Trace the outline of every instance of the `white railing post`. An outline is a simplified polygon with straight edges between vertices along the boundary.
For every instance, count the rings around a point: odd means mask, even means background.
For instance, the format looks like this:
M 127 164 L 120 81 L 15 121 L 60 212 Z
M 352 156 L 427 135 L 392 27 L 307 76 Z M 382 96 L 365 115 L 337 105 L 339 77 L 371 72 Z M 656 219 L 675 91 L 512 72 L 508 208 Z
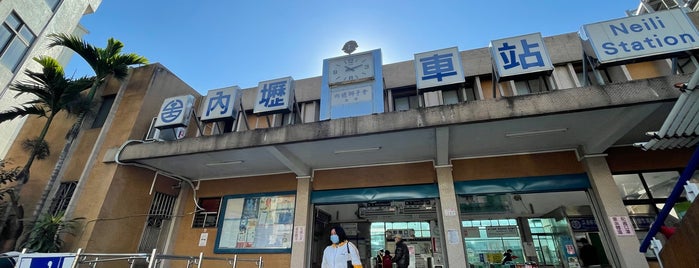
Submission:
M 148 263 L 148 268 L 155 268 L 156 262 L 156 257 L 157 249 L 154 248 L 152 251 L 151 256 L 146 260 Z
M 661 241 L 655 238 L 654 237 L 651 241 L 651 242 L 650 246 L 657 258 L 660 266 L 660 268 L 663 268 L 663 264 L 660 255 L 660 253 L 662 249 L 662 245 Z
M 686 192 L 686 196 L 687 198 L 690 202 L 694 202 L 694 201 L 699 193 L 699 187 L 697 187 L 697 184 L 693 183 L 692 182 L 688 180 L 686 183 L 686 185 L 684 187 Z

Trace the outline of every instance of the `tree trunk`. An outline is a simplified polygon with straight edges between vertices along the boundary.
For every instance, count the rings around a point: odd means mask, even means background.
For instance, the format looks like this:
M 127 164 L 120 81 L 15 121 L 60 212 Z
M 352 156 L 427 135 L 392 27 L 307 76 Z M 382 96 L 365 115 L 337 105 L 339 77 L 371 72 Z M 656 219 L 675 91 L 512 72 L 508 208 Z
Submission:
M 31 221 L 32 223 L 36 221 L 39 215 L 44 208 L 49 195 L 62 169 L 74 142 L 80 133 L 71 133 L 74 135 L 69 135 L 53 170 L 42 194 L 32 214 Z M 98 87 L 102 84 L 100 79 L 98 77 L 91 87 L 88 96 L 91 102 L 96 92 Z M 84 111 L 78 115 L 75 125 L 80 129 L 88 112 Z
M 71 135 L 66 142 L 56 163 L 43 192 L 32 214 L 32 219 L 28 222 L 35 222 L 38 218 L 39 214 L 43 211 L 46 202 L 54 185 L 58 178 L 60 172 L 64 165 L 65 161 L 74 142 L 78 135 Z M 85 111 L 79 115 L 78 120 L 76 124 L 82 125 L 82 120 L 83 122 L 86 115 Z

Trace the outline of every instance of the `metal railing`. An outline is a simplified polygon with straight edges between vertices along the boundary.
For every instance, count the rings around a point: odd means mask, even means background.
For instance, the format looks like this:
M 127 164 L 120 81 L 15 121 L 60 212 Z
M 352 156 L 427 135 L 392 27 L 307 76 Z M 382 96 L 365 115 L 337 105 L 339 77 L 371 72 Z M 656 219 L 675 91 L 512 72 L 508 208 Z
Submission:
M 186 261 L 186 267 L 190 268 L 194 267 L 198 268 L 207 267 L 226 267 L 237 268 L 239 262 L 253 262 L 259 268 L 263 268 L 263 260 L 262 256 L 255 258 L 240 258 L 235 254 L 232 258 L 216 257 L 210 257 L 204 256 L 202 252 L 197 256 L 172 255 L 158 254 L 157 249 L 153 249 L 152 253 L 85 253 L 82 249 L 78 249 L 77 253 L 75 253 L 75 258 L 71 268 L 86 267 L 95 268 L 101 263 L 122 261 L 127 262 L 130 268 L 143 267 L 153 268 L 160 267 L 166 261 Z M 21 256 L 31 256 L 31 254 L 26 254 L 24 250 Z M 10 258 L 10 256 L 0 257 L 1 258 Z M 209 266 L 204 265 L 205 262 Z M 222 266 L 224 262 L 226 266 Z

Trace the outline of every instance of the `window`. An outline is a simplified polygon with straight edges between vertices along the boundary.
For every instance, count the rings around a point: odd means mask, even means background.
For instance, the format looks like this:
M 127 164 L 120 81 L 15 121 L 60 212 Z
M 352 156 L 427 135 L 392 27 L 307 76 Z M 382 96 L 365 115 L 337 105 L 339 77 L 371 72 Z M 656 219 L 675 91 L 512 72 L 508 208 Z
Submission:
M 378 250 L 386 248 L 386 241 L 393 241 L 393 234 L 400 234 L 407 240 L 423 241 L 431 239 L 430 222 L 372 222 L 370 227 L 371 245 L 371 252 L 377 252 Z
M 415 87 L 407 87 L 401 88 L 391 89 L 391 95 L 393 99 L 393 103 L 394 111 L 406 111 L 411 109 L 415 109 L 419 107 L 421 102 L 421 96 L 417 96 L 417 91 Z
M 49 213 L 52 215 L 57 215 L 60 213 L 64 212 L 67 208 L 77 185 L 77 181 L 72 181 L 68 182 L 62 182 L 59 187 L 59 188 L 54 197 L 49 208 Z
M 0 29 L 0 62 L 14 73 L 32 44 L 36 37 L 23 22 L 16 13 L 12 12 L 7 18 Z
M 593 73 L 592 69 L 588 64 L 587 69 L 587 77 L 583 79 L 583 66 L 582 62 L 575 62 L 577 63 L 572 63 L 573 67 L 581 86 L 590 85 L 596 85 L 597 83 Z M 606 69 L 600 69 L 596 70 L 599 71 L 601 76 L 605 83 L 611 83 L 611 78 L 609 74 Z
M 515 89 L 517 95 L 524 95 L 533 93 L 537 93 L 544 92 L 550 90 L 547 80 L 545 76 L 539 76 L 538 78 L 527 80 L 523 80 L 515 81 Z
M 221 197 L 215 197 L 213 198 L 199 198 L 199 205 L 205 210 L 196 212 L 193 223 L 192 228 L 198 228 L 217 227 L 218 212 L 220 207 Z
M 45 1 L 49 8 L 53 11 L 55 11 L 59 4 L 61 0 L 45 0 Z
M 108 96 L 104 96 L 101 105 L 94 121 L 93 120 L 92 128 L 99 128 L 103 126 L 108 116 L 115 99 L 115 95 L 110 95 Z
M 697 66 L 693 62 L 691 57 L 679 57 L 674 59 L 675 65 L 676 63 L 677 72 L 680 74 L 689 74 L 693 73 L 697 70 Z
M 672 171 L 647 172 L 643 172 L 627 174 L 616 174 L 613 177 L 627 210 L 630 215 L 657 215 L 662 208 L 680 175 L 679 171 L 670 170 Z M 684 211 L 678 211 L 676 208 L 681 206 L 676 206 L 672 210 L 665 223 L 667 226 L 672 226 L 679 221 Z M 695 183 L 699 178 L 699 171 L 690 180 Z M 685 193 L 679 198 L 678 204 L 686 201 Z

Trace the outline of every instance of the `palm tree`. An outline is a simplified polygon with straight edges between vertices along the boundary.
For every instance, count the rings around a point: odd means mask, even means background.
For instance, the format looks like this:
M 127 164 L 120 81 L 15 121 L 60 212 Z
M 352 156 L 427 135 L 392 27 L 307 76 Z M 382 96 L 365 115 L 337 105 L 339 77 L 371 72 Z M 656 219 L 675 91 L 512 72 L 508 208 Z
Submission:
M 19 175 L 22 180 L 22 184 L 27 183 L 29 170 L 35 158 L 41 159 L 46 156 L 41 156 L 42 152 L 47 150 L 44 139 L 53 120 L 58 113 L 65 109 L 69 109 L 74 105 L 80 101 L 80 93 L 90 87 L 93 82 L 92 78 L 82 78 L 75 80 L 66 78 L 63 68 L 55 59 L 47 56 L 44 56 L 33 59 L 42 66 L 42 72 L 34 72 L 26 69 L 25 73 L 30 81 L 16 83 L 11 85 L 10 89 L 18 92 L 16 96 L 27 94 L 33 95 L 35 99 L 29 101 L 21 106 L 8 111 L 0 112 L 0 123 L 29 115 L 35 115 L 48 118 L 39 136 L 32 140 L 25 142 L 31 151 L 30 156 Z
M 44 139 L 53 120 L 60 111 L 65 110 L 71 111 L 73 106 L 81 101 L 80 93 L 89 88 L 93 81 L 93 78 L 82 78 L 75 80 L 66 78 L 63 68 L 56 60 L 46 56 L 33 59 L 42 66 L 42 72 L 24 71 L 29 80 L 11 84 L 10 89 L 18 92 L 17 96 L 28 94 L 33 95 L 33 99 L 20 106 L 7 111 L 0 112 L 0 123 L 10 120 L 30 115 L 35 115 L 48 118 L 39 136 L 29 141 L 30 156 L 22 169 L 14 173 L 13 181 L 20 181 L 16 186 L 2 189 L 0 196 L 9 195 L 10 205 L 16 217 L 9 227 L 13 230 L 21 231 L 19 220 L 23 214 L 19 201 L 19 193 L 22 187 L 29 180 L 29 171 L 33 162 L 37 158 L 41 159 L 42 152 L 48 152 Z M 13 239 L 17 236 L 12 232 L 11 236 L 4 239 Z M 5 178 L 2 183 L 6 183 L 9 178 Z
M 95 78 L 86 97 L 88 101 L 92 101 L 97 90 L 106 80 L 110 76 L 122 82 L 128 76 L 128 68 L 133 65 L 144 64 L 148 63 L 147 59 L 134 53 L 122 54 L 123 43 L 113 38 L 108 39 L 106 48 L 102 48 L 96 47 L 88 43 L 79 37 L 65 34 L 53 34 L 49 35 L 52 40 L 48 47 L 62 46 L 69 48 L 82 57 L 95 72 Z M 64 164 L 70 150 L 78 134 L 87 113 L 86 111 L 80 114 L 68 133 L 66 143 L 51 174 L 51 176 L 33 214 L 35 218 L 43 209 L 49 194 Z

